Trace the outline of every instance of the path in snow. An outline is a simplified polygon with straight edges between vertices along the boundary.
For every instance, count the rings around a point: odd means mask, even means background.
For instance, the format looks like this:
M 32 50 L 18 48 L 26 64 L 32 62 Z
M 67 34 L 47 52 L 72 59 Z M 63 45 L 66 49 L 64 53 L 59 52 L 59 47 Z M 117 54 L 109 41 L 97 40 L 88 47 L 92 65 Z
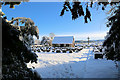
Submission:
M 37 71 L 41 76 L 43 78 L 102 78 L 100 77 L 105 78 L 116 78 L 117 76 L 117 71 L 118 71 L 115 67 L 115 66 L 114 62 L 109 60 L 110 61 L 104 60 L 106 59 L 99 60 L 93 59 L 93 54 L 92 52 L 93 48 L 86 48 L 82 50 L 78 53 L 37 53 L 38 57 L 38 63 L 36 64 L 34 63 L 31 65 L 29 62 L 28 67 L 35 66 Z
M 115 63 L 113 61 L 104 59 L 94 59 L 94 56 L 92 55 L 94 55 L 92 51 L 90 49 L 89 51 L 88 58 L 89 58 L 86 62 L 86 68 L 84 76 L 84 78 L 117 78 L 118 76 L 118 68 L 116 68 Z

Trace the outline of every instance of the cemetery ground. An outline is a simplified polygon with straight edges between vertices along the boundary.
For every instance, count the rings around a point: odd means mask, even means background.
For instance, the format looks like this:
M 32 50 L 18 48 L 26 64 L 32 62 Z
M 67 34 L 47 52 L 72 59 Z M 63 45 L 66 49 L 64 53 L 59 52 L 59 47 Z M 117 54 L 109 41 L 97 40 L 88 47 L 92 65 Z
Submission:
M 50 51 L 52 52 L 36 52 L 36 53 L 38 56 L 38 61 L 37 65 L 36 63 L 29 63 L 26 65 L 30 68 L 34 67 L 36 68 L 32 70 L 36 70 L 39 73 L 42 78 L 118 78 L 118 69 L 115 64 L 115 62 L 111 60 L 107 60 L 106 58 L 100 59 L 95 59 L 94 56 L 94 50 L 93 52 L 94 47 L 84 47 L 86 48 L 82 48 L 80 51 L 76 52 L 68 53 L 70 52 L 62 53 L 64 52 L 57 53 Z

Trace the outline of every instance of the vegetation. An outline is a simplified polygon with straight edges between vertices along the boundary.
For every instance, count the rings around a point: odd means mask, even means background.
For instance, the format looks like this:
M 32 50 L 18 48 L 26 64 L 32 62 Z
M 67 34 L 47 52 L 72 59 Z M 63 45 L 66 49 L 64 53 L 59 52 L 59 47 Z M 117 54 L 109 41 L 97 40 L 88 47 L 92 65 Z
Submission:
M 2 77 L 3 75 L 2 79 L 4 80 L 9 79 L 17 79 L 15 80 L 24 79 L 30 79 L 28 80 L 32 79 L 33 80 L 40 79 L 40 76 L 36 73 L 38 72 L 32 71 L 32 69 L 27 68 L 27 67 L 26 63 L 31 62 L 31 63 L 33 62 L 37 63 L 37 56 L 36 54 L 31 52 L 31 50 L 27 48 L 23 42 L 19 39 L 20 31 L 16 29 L 13 27 L 3 19 L 2 20 L 2 32 L 3 30 L 2 34 L 3 38 L 2 36 L 2 44 L 3 42 L 2 47 Z
M 19 37 L 22 42 L 23 40 L 24 45 L 25 43 L 27 47 L 29 47 L 34 44 L 33 34 L 34 35 L 39 39 L 39 37 L 38 33 L 39 35 L 39 30 L 37 26 L 36 27 L 34 23 L 30 18 L 22 17 L 18 17 L 16 18 L 12 18 L 12 20 L 7 22 L 9 22 L 9 24 L 10 24 L 15 28 L 20 31 L 20 33 Z M 20 26 L 23 25 L 25 26 Z M 13 25 L 13 23 L 14 23 L 14 24 Z
M 84 17 L 85 23 L 88 23 L 88 18 L 91 22 L 91 13 L 89 9 L 90 8 L 91 8 L 95 5 L 97 5 L 97 7 L 102 6 L 102 10 L 106 10 L 105 9 L 107 5 L 111 6 L 111 11 L 110 9 L 109 14 L 111 14 L 109 18 L 108 19 L 107 27 L 110 27 L 109 34 L 108 32 L 108 37 L 106 37 L 106 39 L 103 45 L 105 48 L 105 54 L 107 59 L 116 60 L 114 61 L 119 60 L 120 60 L 120 13 L 119 15 L 120 11 L 120 6 L 119 8 L 120 1 L 116 1 L 116 2 L 113 0 L 110 1 L 112 2 L 108 2 L 108 0 L 104 0 L 104 2 L 101 0 L 96 0 L 98 1 L 94 3 L 93 0 L 90 0 L 90 2 L 84 2 L 84 4 L 81 2 L 77 0 L 73 0 L 72 4 L 71 2 L 70 4 L 69 0 L 66 0 L 63 6 L 63 8 L 61 12 L 60 16 L 63 16 L 65 12 L 66 11 L 70 11 L 72 15 L 72 20 L 74 20 L 82 16 Z M 86 8 L 86 11 L 84 11 L 83 6 L 87 7 Z
M 41 78 L 39 74 L 35 71 L 34 71 L 30 68 L 27 67 L 26 63 L 30 63 L 29 62 L 33 63 L 33 62 L 37 63 L 37 55 L 35 53 L 31 52 L 31 49 L 29 48 L 32 43 L 34 43 L 33 40 L 33 36 L 34 34 L 37 38 L 38 36 L 38 30 L 37 26 L 34 26 L 34 22 L 31 19 L 22 17 L 14 18 L 13 17 L 11 21 L 6 21 L 7 17 L 3 17 L 5 18 L 2 18 L 2 80 L 8 80 L 6 79 L 17 80 L 21 80 L 25 79 L 30 80 L 41 80 Z M 15 4 L 20 4 L 20 2 L 5 2 L 5 5 L 9 4 L 11 9 L 12 8 L 13 8 Z M 19 23 L 21 23 L 25 24 L 25 25 L 21 27 L 20 25 L 19 27 Z M 14 25 L 13 22 L 16 21 L 16 22 Z M 1 19 L 1 15 L 0 17 Z
M 109 18 L 108 19 L 108 27 L 110 27 L 110 30 L 107 36 L 106 35 L 106 40 L 104 42 L 105 50 L 105 54 L 108 59 L 110 59 L 118 61 L 119 60 L 120 62 L 120 6 L 116 6 L 117 9 L 114 11 L 114 15 Z
M 51 45 L 52 42 L 50 38 L 46 36 L 43 36 L 41 41 L 41 45 L 46 46 L 51 46 L 52 44 Z

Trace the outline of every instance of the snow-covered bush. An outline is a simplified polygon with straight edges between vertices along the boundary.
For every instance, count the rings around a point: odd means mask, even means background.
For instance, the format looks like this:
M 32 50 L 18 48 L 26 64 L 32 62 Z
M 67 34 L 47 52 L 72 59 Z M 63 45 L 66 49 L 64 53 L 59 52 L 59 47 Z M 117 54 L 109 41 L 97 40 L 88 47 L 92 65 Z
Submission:
M 76 48 L 75 52 L 79 52 L 78 48 L 77 50 Z
M 72 48 L 72 51 L 75 52 L 75 48 Z
M 50 52 L 50 49 L 46 49 L 47 52 Z
M 52 52 L 55 52 L 55 50 L 52 50 Z
M 57 48 L 56 53 L 61 53 L 61 51 L 62 50 L 58 49 Z
M 73 51 L 71 50 L 69 50 L 69 53 L 73 53 Z
M 37 52 L 41 52 L 40 49 L 37 49 Z
M 62 49 L 62 52 L 65 53 L 68 51 L 66 49 Z

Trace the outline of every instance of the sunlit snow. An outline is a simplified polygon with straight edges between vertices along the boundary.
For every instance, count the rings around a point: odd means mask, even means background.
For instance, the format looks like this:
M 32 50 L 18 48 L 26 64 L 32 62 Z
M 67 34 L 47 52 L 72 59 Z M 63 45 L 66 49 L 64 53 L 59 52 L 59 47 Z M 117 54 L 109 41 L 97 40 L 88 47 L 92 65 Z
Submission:
M 42 78 L 117 78 L 118 76 L 118 68 L 116 68 L 114 61 L 103 59 L 94 59 L 94 53 L 92 52 L 93 48 L 91 47 L 89 48 L 85 48 L 80 51 L 81 52 L 75 53 L 58 53 L 46 52 L 36 53 L 38 56 L 38 62 L 37 64 L 33 63 L 28 63 L 27 66 L 30 67 L 34 66 L 36 71 L 40 74 Z

